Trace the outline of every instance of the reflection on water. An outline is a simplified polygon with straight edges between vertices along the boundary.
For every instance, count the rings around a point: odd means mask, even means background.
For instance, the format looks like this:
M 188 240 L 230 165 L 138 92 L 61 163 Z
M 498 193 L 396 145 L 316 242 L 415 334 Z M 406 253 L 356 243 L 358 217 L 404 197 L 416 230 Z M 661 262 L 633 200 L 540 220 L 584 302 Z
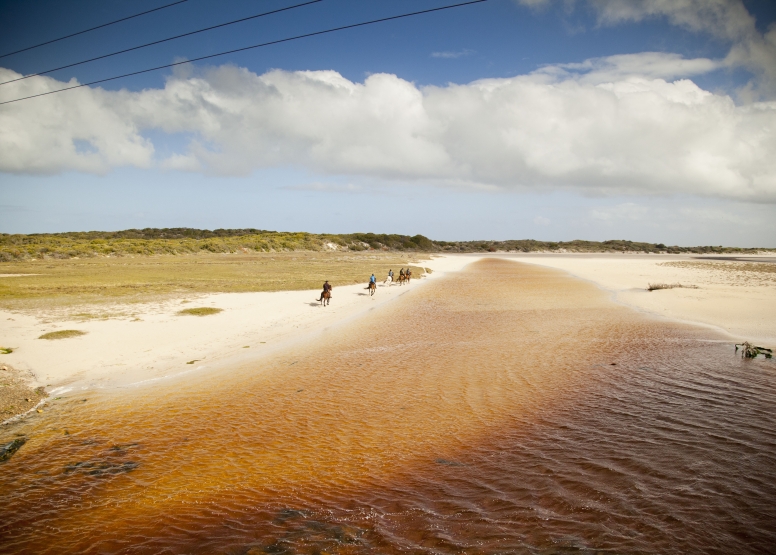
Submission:
M 2 433 L 3 443 L 24 432 L 28 443 L 0 468 L 0 550 L 4 553 L 385 553 L 414 552 L 443 553 L 763 553 L 776 546 L 776 365 L 763 361 L 741 361 L 707 332 L 649 320 L 611 303 L 594 287 L 549 270 L 502 261 L 482 261 L 453 277 L 431 282 L 358 321 L 327 332 L 315 342 L 249 366 L 151 390 L 69 397 L 39 418 Z

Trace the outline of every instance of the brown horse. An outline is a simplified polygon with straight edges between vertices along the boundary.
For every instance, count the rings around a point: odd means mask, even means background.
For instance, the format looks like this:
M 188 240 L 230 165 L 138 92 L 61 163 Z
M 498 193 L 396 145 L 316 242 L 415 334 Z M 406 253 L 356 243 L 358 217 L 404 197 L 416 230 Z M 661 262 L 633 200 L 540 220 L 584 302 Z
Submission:
M 367 288 L 369 291 L 370 296 L 372 296 L 375 294 L 376 290 L 376 283 L 370 281 Z
M 327 291 L 322 292 L 321 297 L 317 300 L 322 303 L 321 304 L 322 306 L 326 306 L 330 303 L 331 295 L 331 291 L 329 290 L 325 290 Z
M 411 277 L 412 274 L 410 269 L 408 268 L 406 272 L 405 273 L 405 278 L 408 284 L 410 283 Z
M 401 285 L 408 279 L 406 275 L 404 274 L 400 274 L 397 280 L 398 284 Z

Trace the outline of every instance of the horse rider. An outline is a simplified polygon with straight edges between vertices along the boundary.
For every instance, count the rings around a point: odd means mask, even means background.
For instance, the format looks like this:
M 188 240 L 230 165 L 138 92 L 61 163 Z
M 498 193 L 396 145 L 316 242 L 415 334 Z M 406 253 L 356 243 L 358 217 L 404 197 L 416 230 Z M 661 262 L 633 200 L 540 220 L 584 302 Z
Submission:
M 393 278 L 394 272 L 393 274 L 392 269 L 389 269 L 389 271 L 387 277 L 385 281 L 387 282 L 389 277 L 393 282 Z
M 374 283 L 376 287 L 376 278 L 374 274 L 375 273 L 372 273 L 369 281 L 370 285 L 373 283 Z
M 405 270 L 404 272 L 403 266 L 400 270 L 400 276 L 404 276 L 405 274 Z
M 319 301 L 323 298 L 324 294 L 328 291 L 330 292 L 332 288 L 333 287 L 329 284 L 328 280 L 326 280 L 323 285 L 323 291 L 320 298 L 318 299 Z

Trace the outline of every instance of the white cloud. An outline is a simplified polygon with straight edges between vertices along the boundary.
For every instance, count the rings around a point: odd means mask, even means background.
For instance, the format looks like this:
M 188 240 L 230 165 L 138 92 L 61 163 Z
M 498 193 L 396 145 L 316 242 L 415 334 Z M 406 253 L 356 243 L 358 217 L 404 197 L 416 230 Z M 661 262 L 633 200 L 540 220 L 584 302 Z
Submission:
M 0 171 L 24 173 L 53 173 L 65 170 L 73 170 L 94 173 L 104 173 L 119 165 L 150 167 L 154 151 L 153 144 L 139 135 L 136 123 L 116 108 L 128 94 L 108 92 L 85 87 L 65 93 L 52 95 L 38 101 L 26 101 L 0 107 Z M 37 77 L 0 88 L 0 99 L 16 98 L 58 89 L 76 82 L 63 83 L 47 77 Z M 22 76 L 14 72 L 0 68 L 0 82 Z M 90 148 L 80 148 L 86 144 Z
M 459 51 L 450 51 L 432 52 L 431 57 L 437 58 L 452 59 L 456 59 L 462 57 L 467 56 L 473 53 L 474 51 L 468 49 L 464 49 Z
M 683 77 L 685 78 L 710 72 L 722 66 L 722 62 L 705 58 L 687 59 L 678 54 L 654 52 L 643 52 L 645 53 L 630 54 L 588 59 L 581 63 L 556 64 L 542 67 L 535 73 L 544 73 L 552 76 L 557 79 L 576 79 L 582 82 L 593 84 L 611 83 L 631 79 L 657 79 L 670 80 Z
M 614 25 L 664 17 L 670 24 L 686 28 L 696 32 L 704 32 L 729 42 L 733 46 L 723 63 L 728 66 L 743 66 L 755 73 L 758 78 L 742 91 L 742 96 L 749 100 L 764 95 L 769 98 L 776 96 L 776 24 L 772 24 L 764 35 L 757 30 L 755 18 L 750 14 L 741 0 L 587 0 L 587 4 L 595 9 L 600 23 L 604 25 Z M 536 8 L 550 4 L 555 0 L 515 0 L 520 4 Z M 574 0 L 561 0 L 567 5 L 574 5 Z
M 224 175 L 245 175 L 260 167 L 297 166 L 325 175 L 355 175 L 465 187 L 574 190 L 587 194 L 661 194 L 684 193 L 734 199 L 776 201 L 776 102 L 737 106 L 730 97 L 705 91 L 688 79 L 666 80 L 714 66 L 709 60 L 686 60 L 674 55 L 644 53 L 541 68 L 537 72 L 508 79 L 488 79 L 467 84 L 420 88 L 391 74 L 376 74 L 357 84 L 332 71 L 272 72 L 261 75 L 227 65 L 188 77 L 171 76 L 164 88 L 132 92 L 84 88 L 0 107 L 0 172 L 45 173 L 72 170 L 97 173 L 119 166 L 159 167 Z M 141 135 L 152 130 L 194 136 L 186 151 L 156 161 L 153 143 Z M 0 89 L 0 100 L 43 91 L 63 85 L 49 78 L 37 77 Z M 17 76 L 13 71 L 0 69 L 0 81 Z M 76 149 L 77 141 L 88 141 L 91 149 Z

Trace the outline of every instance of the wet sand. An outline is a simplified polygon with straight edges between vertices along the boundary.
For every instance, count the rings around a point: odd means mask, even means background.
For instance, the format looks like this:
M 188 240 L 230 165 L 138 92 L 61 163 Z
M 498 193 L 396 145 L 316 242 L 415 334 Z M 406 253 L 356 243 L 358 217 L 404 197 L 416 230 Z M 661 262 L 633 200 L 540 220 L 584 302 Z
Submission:
M 563 549 L 625 552 L 760 552 L 776 538 L 772 525 L 776 500 L 773 363 L 739 360 L 721 334 L 655 319 L 611 302 L 605 291 L 556 270 L 488 259 L 427 284 L 362 317 L 332 327 L 308 344 L 291 346 L 263 360 L 147 388 L 64 396 L 42 414 L 1 433 L 3 442 L 20 433 L 29 440 L 1 469 L 0 550 L 9 553 L 210 553 L 268 553 L 531 552 Z

